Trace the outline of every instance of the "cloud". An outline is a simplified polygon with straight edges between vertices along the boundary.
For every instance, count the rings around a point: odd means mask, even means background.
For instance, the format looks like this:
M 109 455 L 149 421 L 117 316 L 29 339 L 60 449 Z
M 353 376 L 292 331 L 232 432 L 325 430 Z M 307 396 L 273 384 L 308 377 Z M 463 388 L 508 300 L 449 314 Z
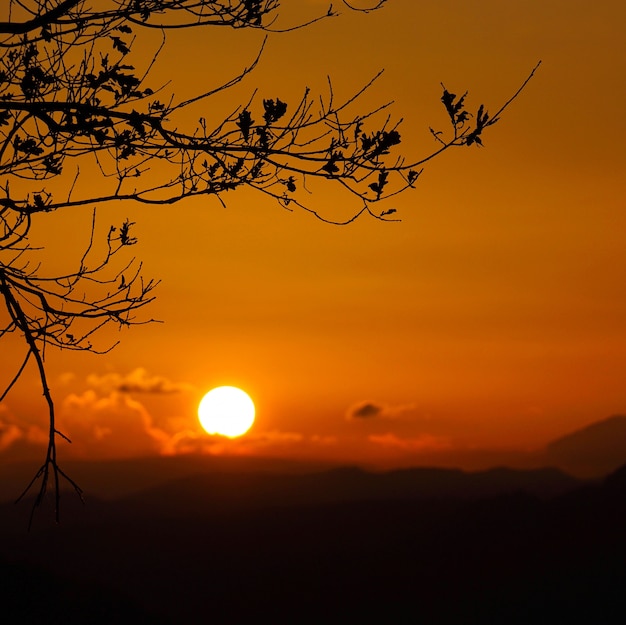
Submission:
M 375 444 L 387 447 L 393 447 L 411 451 L 440 451 L 452 449 L 452 445 L 448 438 L 424 434 L 411 438 L 402 438 L 390 432 L 379 435 L 372 435 L 368 436 L 368 440 Z
M 65 386 L 69 385 L 75 381 L 77 376 L 74 372 L 64 372 L 58 376 L 57 381 L 59 384 Z
M 24 437 L 23 431 L 17 425 L 0 420 L 0 452 L 3 452 L 10 447 L 17 441 Z
M 171 455 L 195 453 L 204 453 L 214 455 L 245 455 L 261 450 L 289 445 L 303 443 L 304 437 L 298 433 L 272 431 L 255 434 L 248 434 L 244 437 L 231 439 L 223 436 L 209 436 L 203 430 L 188 428 L 177 432 L 168 437 L 163 443 L 160 453 L 164 455 Z
M 62 403 L 59 418 L 59 427 L 73 442 L 70 453 L 84 457 L 125 457 L 160 453 L 169 444 L 172 434 L 155 425 L 151 415 L 142 403 L 125 394 L 115 390 L 104 396 L 99 395 L 91 388 L 80 394 L 69 394 Z
M 59 453 L 64 458 L 99 460 L 161 455 L 177 455 L 194 453 L 218 455 L 289 455 L 307 453 L 334 445 L 336 441 L 333 437 L 305 434 L 294 431 L 264 431 L 257 425 L 244 437 L 233 439 L 206 434 L 198 422 L 188 397 L 170 400 L 160 395 L 150 396 L 149 392 L 164 393 L 189 387 L 181 384 L 174 384 L 163 378 L 148 375 L 144 369 L 137 369 L 124 377 L 115 373 L 89 376 L 90 388 L 75 390 L 57 401 L 57 427 L 71 442 L 58 438 Z M 4 403 L 0 408 L 0 460 L 7 461 L 20 457 L 36 458 L 44 452 L 47 441 L 45 414 L 39 426 L 27 422 L 25 417 L 17 419 Z M 141 389 L 143 395 L 134 395 L 123 389 Z
M 318 435 L 312 435 L 309 440 L 314 444 L 326 446 L 335 445 L 339 442 L 336 436 L 324 435 L 326 436 Z
M 110 373 L 100 376 L 96 374 L 92 374 L 87 377 L 87 382 L 90 387 L 105 392 L 113 390 L 125 393 L 169 394 L 182 392 L 192 390 L 193 387 L 187 383 L 173 382 L 161 376 L 150 375 L 145 368 L 139 367 L 124 376 L 116 373 Z
M 37 456 L 42 448 L 47 444 L 47 433 L 39 426 L 25 423 L 16 418 L 4 405 L 0 405 L 0 454 L 2 460 L 6 460 L 25 459 Z
M 372 401 L 366 400 L 355 404 L 348 408 L 346 414 L 346 418 L 350 420 L 363 420 L 383 418 L 391 419 L 396 418 L 405 413 L 409 412 L 416 407 L 412 404 L 391 406 Z
M 218 436 L 210 436 L 205 433 L 196 419 L 182 416 L 156 417 L 139 399 L 119 390 L 111 390 L 105 395 L 92 388 L 80 393 L 74 393 L 67 396 L 60 406 L 59 429 L 72 440 L 72 445 L 64 453 L 85 458 L 120 458 L 147 455 L 174 455 L 195 453 L 217 455 L 246 455 L 280 452 L 289 448 L 300 449 L 330 445 L 333 441 L 327 437 L 307 436 L 297 432 L 271 431 L 251 431 L 246 436 L 234 439 Z M 118 379 L 110 376 L 104 381 L 108 384 Z
M 352 419 L 366 419 L 380 416 L 384 408 L 380 405 L 373 402 L 362 402 L 349 408 L 348 411 L 347 416 Z

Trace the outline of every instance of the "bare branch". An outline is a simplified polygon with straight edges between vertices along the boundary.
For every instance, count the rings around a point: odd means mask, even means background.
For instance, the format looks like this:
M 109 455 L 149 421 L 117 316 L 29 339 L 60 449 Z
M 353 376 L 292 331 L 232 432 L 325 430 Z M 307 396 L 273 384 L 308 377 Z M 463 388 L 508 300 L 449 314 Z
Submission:
M 158 56 L 166 51 L 166 33 L 174 29 L 222 27 L 255 29 L 270 34 L 294 30 L 337 15 L 332 6 L 304 23 L 282 26 L 277 22 L 280 0 L 123 0 L 89 3 L 84 0 L 20 0 L 12 3 L 8 22 L 0 22 L 0 293 L 9 321 L 0 335 L 20 334 L 27 355 L 0 398 L 4 399 L 29 364 L 35 363 L 47 408 L 49 442 L 45 459 L 25 493 L 37 482 L 36 509 L 52 483 L 58 518 L 59 482 L 64 478 L 80 496 L 80 489 L 58 466 L 56 448 L 58 437 L 65 438 L 56 428 L 53 396 L 47 381 L 44 357 L 48 348 L 106 353 L 114 346 L 99 339 L 103 327 L 121 327 L 151 322 L 140 315 L 153 300 L 158 281 L 143 279 L 141 262 L 129 253 L 137 241 L 130 220 L 99 230 L 95 207 L 120 201 L 142 205 L 170 205 L 195 196 L 210 196 L 225 206 L 225 194 L 245 186 L 273 200 L 286 210 L 302 209 L 326 223 L 345 225 L 366 216 L 383 221 L 397 221 L 396 210 L 388 201 L 415 186 L 425 164 L 453 147 L 482 146 L 483 136 L 524 89 L 539 67 L 539 63 L 516 91 L 491 117 L 484 105 L 469 109 L 465 92 L 460 97 L 443 86 L 442 103 L 447 115 L 446 130 L 431 130 L 436 144 L 419 157 L 400 154 L 402 120 L 392 118 L 390 101 L 362 110 L 359 106 L 382 72 L 343 101 L 338 101 L 330 77 L 325 95 L 315 95 L 307 88 L 298 100 L 288 103 L 280 93 L 263 94 L 257 88 L 225 117 L 214 119 L 212 99 L 243 83 L 257 66 L 266 46 L 266 38 L 254 58 L 233 77 L 213 88 L 199 87 L 196 95 L 177 101 L 168 84 L 150 86 L 150 75 Z M 47 274 L 41 251 L 31 242 L 31 226 L 40 214 L 88 205 L 93 212 L 83 249 L 71 268 Z M 313 182 L 341 192 L 352 212 L 341 218 L 316 205 Z M 147 31 L 163 34 L 152 55 L 135 68 L 133 51 Z M 382 9 L 386 0 L 342 0 L 343 8 L 365 13 Z M 97 186 L 86 181 L 92 173 L 99 178 Z

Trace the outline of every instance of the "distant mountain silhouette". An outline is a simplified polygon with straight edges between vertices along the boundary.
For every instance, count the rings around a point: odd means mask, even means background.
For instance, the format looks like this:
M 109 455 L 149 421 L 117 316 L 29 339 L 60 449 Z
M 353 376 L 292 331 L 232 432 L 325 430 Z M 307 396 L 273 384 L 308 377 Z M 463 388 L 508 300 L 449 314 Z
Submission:
M 82 588 L 92 589 L 87 605 L 111 610 L 126 596 L 130 619 L 152 614 L 184 625 L 241 625 L 271 623 L 275 625 L 360 625 L 367 623 L 442 625 L 552 625 L 556 623 L 617 625 L 626 622 L 623 590 L 626 584 L 626 466 L 601 481 L 580 482 L 555 470 L 517 471 L 503 469 L 474 473 L 451 470 L 421 469 L 374 474 L 351 468 L 305 474 L 206 472 L 176 479 L 112 501 L 89 500 L 83 509 L 71 495 L 63 498 L 65 521 L 52 528 L 38 521 L 32 533 L 26 534 L 24 506 L 21 529 L 7 529 L 7 513 L 15 514 L 16 506 L 0 506 L 0 558 L 20 563 L 23 570 L 45 572 L 53 595 L 44 595 L 57 614 L 72 608 L 71 597 Z M 34 576 L 31 588 L 35 599 L 39 583 Z
M 527 470 L 496 468 L 485 471 L 467 472 L 457 469 L 423 468 L 405 469 L 386 472 L 369 472 L 352 466 L 322 471 L 297 472 L 291 463 L 283 464 L 202 462 L 202 457 L 188 458 L 163 457 L 136 461 L 72 466 L 73 474 L 85 488 L 87 505 L 81 507 L 75 494 L 69 491 L 62 498 L 62 522 L 67 525 L 115 517 L 121 509 L 126 517 L 139 518 L 156 515 L 176 518 L 192 514 L 214 516 L 237 511 L 356 502 L 381 501 L 472 500 L 519 492 L 542 498 L 548 498 L 574 490 L 583 482 L 554 468 Z M 18 507 L 10 503 L 1 509 L 0 529 L 20 529 L 24 524 L 29 508 L 23 501 Z M 116 488 L 123 494 L 109 501 L 93 495 L 93 485 L 104 479 L 122 481 L 119 487 L 103 484 L 104 490 L 109 493 Z M 51 508 L 37 511 L 36 524 L 52 516 Z M 138 491 L 137 485 L 147 482 L 151 485 Z M 279 466 L 290 472 L 278 472 Z
M 171 502 L 180 502 L 182 510 L 210 513 L 221 508 L 254 509 L 300 505 L 313 506 L 338 502 L 449 499 L 470 500 L 520 491 L 543 498 L 569 492 L 580 485 L 580 481 L 556 469 L 520 470 L 501 468 L 480 472 L 466 472 L 455 469 L 420 468 L 374 473 L 351 467 L 322 472 L 297 475 L 238 473 L 205 473 L 168 482 L 125 498 L 121 503 L 135 508 L 143 513 L 150 509 L 157 514 L 177 515 Z
M 337 465 L 331 465 L 321 462 L 303 462 L 272 458 L 213 456 L 202 454 L 186 454 L 174 456 L 156 456 L 122 459 L 89 461 L 71 460 L 63 462 L 63 468 L 66 473 L 76 480 L 87 496 L 111 499 L 129 495 L 174 479 L 208 472 L 217 473 L 297 474 L 323 470 Z M 0 466 L 0 501 L 13 501 L 30 481 L 39 465 L 35 462 L 19 462 Z
M 606 475 L 626 463 L 626 416 L 616 415 L 594 423 L 551 442 L 546 448 L 546 457 L 548 461 L 576 475 L 588 477 Z

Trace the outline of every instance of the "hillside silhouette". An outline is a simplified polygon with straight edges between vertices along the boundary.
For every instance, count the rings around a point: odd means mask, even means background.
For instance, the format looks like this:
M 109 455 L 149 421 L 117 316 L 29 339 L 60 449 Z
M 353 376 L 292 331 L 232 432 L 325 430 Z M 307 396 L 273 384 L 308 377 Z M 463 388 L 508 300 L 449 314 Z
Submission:
M 546 450 L 546 458 L 549 462 L 581 476 L 596 476 L 606 474 L 615 470 L 626 463 L 626 416 L 616 415 L 594 423 L 559 438 L 547 445 Z
M 554 470 L 516 471 L 501 469 L 478 473 L 425 469 L 374 474 L 351 468 L 313 473 L 210 473 L 180 478 L 111 500 L 90 500 L 85 508 L 69 496 L 63 498 L 64 512 L 62 526 L 48 526 L 38 518 L 30 535 L 25 530 L 27 508 L 4 505 L 0 511 L 5 540 L 1 546 L 2 569 L 11 566 L 44 575 L 49 587 L 63 589 L 55 608 L 59 614 L 72 607 L 77 594 L 100 611 L 112 610 L 101 598 L 109 596 L 113 606 L 126 606 L 137 622 L 154 623 L 280 624 L 361 623 L 487 624 L 622 623 L 626 614 L 623 599 L 626 553 L 626 466 L 600 482 L 581 482 Z M 35 601 L 34 585 L 24 592 Z

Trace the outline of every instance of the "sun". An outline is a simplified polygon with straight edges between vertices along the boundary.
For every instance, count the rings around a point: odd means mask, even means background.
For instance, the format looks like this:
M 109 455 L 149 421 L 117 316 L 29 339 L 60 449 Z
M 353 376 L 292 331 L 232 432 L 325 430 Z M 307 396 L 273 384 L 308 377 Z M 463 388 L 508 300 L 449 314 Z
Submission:
M 198 408 L 199 421 L 206 432 L 212 435 L 217 434 L 231 438 L 236 438 L 246 433 L 253 424 L 255 417 L 255 406 L 248 394 L 239 388 L 231 386 L 223 386 L 211 389 L 202 399 Z

